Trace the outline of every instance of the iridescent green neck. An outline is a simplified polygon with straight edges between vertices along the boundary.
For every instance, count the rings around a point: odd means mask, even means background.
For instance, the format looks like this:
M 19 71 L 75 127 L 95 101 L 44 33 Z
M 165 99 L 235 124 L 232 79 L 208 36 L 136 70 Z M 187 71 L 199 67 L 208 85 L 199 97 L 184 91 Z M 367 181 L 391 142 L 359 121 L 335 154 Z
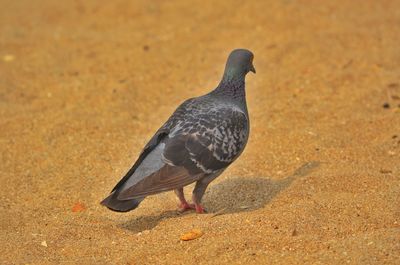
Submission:
M 221 83 L 225 81 L 242 80 L 244 80 L 246 74 L 241 67 L 235 67 L 231 66 L 226 68 Z

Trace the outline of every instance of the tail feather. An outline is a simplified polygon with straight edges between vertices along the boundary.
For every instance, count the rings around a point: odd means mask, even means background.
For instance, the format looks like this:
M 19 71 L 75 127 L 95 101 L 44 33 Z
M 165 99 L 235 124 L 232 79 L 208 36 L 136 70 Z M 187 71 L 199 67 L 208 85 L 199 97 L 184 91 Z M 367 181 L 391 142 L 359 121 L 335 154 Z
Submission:
M 145 197 L 143 197 L 127 200 L 118 200 L 118 192 L 115 191 L 112 193 L 100 203 L 113 211 L 120 212 L 127 212 L 134 209 L 138 207 L 141 202 Z
M 137 208 L 141 202 L 146 196 L 131 198 L 126 199 L 128 200 L 122 200 L 118 199 L 119 194 L 127 188 L 133 186 L 148 176 L 157 171 L 165 165 L 162 159 L 162 154 L 166 143 L 161 143 L 162 139 L 169 133 L 164 129 L 160 129 L 145 147 L 138 159 L 127 173 L 117 184 L 113 189 L 110 195 L 101 202 L 101 204 L 107 207 L 111 210 L 119 212 L 126 212 Z

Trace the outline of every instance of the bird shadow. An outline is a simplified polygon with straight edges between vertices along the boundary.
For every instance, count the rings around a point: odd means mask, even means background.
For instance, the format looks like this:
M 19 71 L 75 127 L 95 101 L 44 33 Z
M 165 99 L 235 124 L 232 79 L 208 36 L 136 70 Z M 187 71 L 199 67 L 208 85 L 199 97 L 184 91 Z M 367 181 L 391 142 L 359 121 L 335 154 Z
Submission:
M 294 180 L 308 175 L 314 170 L 319 167 L 320 162 L 316 161 L 310 161 L 297 168 L 293 174 L 285 178 L 277 180 L 268 179 L 261 177 L 253 177 L 249 178 L 241 177 L 227 179 L 215 185 L 211 186 L 205 196 L 203 201 L 207 208 L 208 213 L 214 216 L 228 214 L 252 211 L 262 208 L 281 192 L 290 186 Z M 121 227 L 136 233 L 152 229 L 158 225 L 162 220 L 179 217 L 191 213 L 180 213 L 175 210 L 168 210 L 156 215 L 151 215 L 136 217 L 126 222 L 120 224 Z

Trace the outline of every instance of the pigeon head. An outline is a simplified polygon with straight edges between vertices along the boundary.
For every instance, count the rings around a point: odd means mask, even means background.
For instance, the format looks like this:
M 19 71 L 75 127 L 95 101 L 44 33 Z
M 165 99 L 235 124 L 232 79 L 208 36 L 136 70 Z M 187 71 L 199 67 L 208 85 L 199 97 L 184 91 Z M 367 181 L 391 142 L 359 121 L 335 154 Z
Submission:
M 241 77 L 243 77 L 250 71 L 254 73 L 256 73 L 256 71 L 253 65 L 253 60 L 254 56 L 252 52 L 248 50 L 244 49 L 234 49 L 230 54 L 227 61 L 225 69 L 224 76 L 225 77 L 229 79 Z

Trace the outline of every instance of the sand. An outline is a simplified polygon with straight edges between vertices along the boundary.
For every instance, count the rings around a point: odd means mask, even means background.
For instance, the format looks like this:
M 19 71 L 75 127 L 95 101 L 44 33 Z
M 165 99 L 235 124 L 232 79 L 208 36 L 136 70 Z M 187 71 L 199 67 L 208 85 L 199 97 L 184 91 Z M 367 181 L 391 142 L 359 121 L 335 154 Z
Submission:
M 400 1 L 288 1 L 52 1 L 0 1 L 0 16 L 0 222 L 1 264 L 347 264 L 398 264 L 400 257 Z M 206 93 L 218 84 L 228 52 L 239 46 L 254 51 L 257 74 L 247 77 L 247 98 L 251 121 L 251 133 L 248 145 L 242 156 L 211 185 L 203 199 L 208 214 L 177 214 L 174 194 L 169 192 L 147 198 L 136 211 L 124 214 L 113 213 L 98 204 L 135 161 L 146 141 L 184 99 Z M 192 241 L 180 241 L 181 234 L 198 228 L 204 235 Z

